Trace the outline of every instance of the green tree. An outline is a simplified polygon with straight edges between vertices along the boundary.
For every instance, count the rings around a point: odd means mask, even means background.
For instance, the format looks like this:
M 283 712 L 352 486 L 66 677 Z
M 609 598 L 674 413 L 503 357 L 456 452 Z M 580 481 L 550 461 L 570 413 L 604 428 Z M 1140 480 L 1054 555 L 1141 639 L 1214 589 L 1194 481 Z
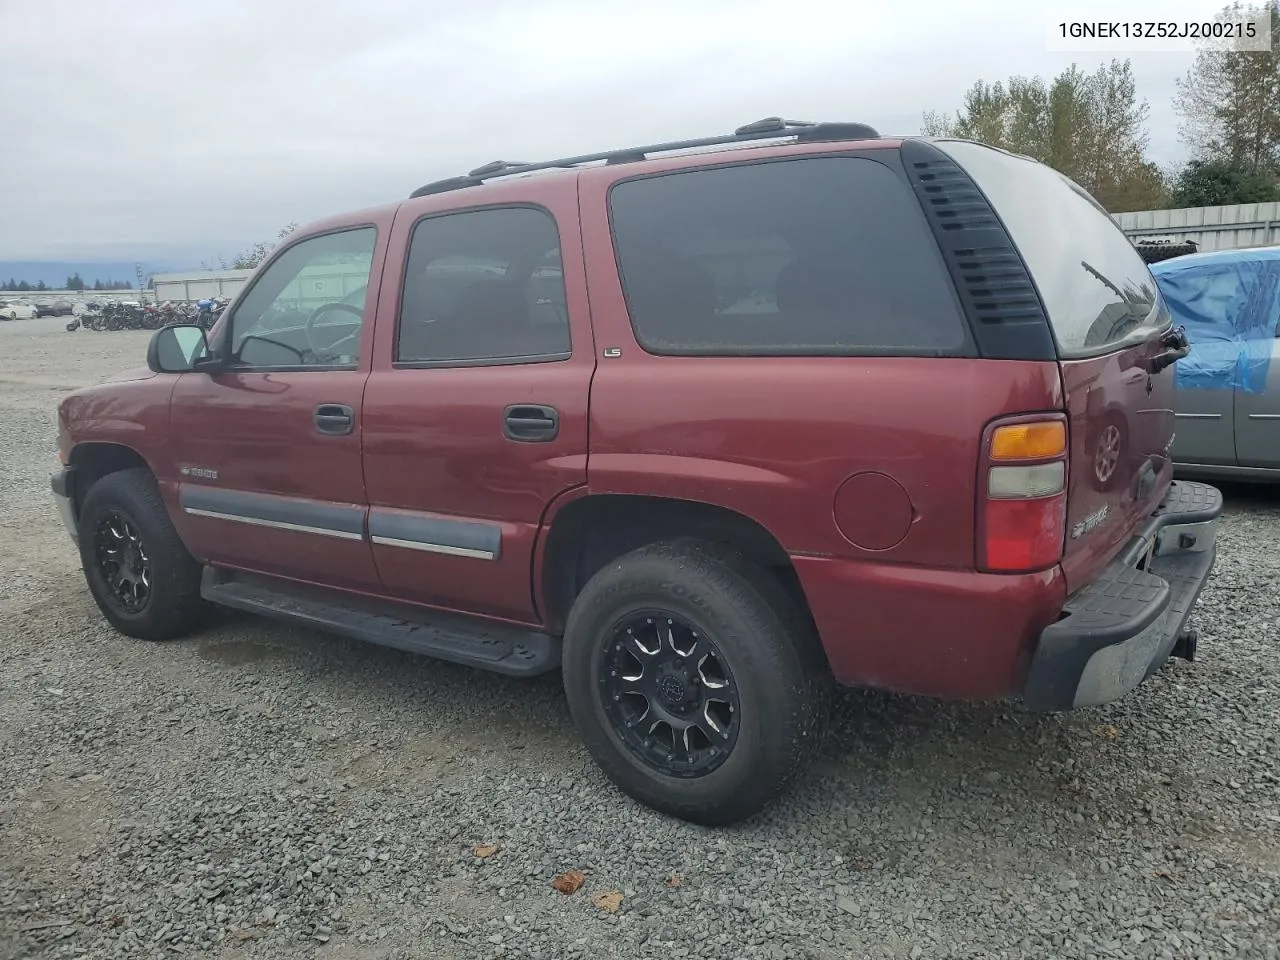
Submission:
M 1273 174 L 1251 168 L 1244 163 L 1227 159 L 1211 160 L 1193 159 L 1182 169 L 1174 180 L 1170 196 L 1170 204 L 1174 207 L 1214 206 L 1231 204 L 1280 201 L 1280 178 Z
M 926 112 L 922 129 L 926 135 L 959 137 L 976 140 L 1036 159 L 1062 172 L 1088 190 L 1104 207 L 1113 212 L 1158 207 L 1165 201 L 1166 187 L 1160 168 L 1146 158 L 1148 104 L 1138 99 L 1130 61 L 1112 61 L 1090 74 L 1073 65 L 1047 83 L 1041 78 L 1015 77 L 1006 82 L 977 81 L 965 94 L 962 108 L 955 117 Z
M 254 269 L 265 260 L 276 247 L 298 228 L 298 223 L 290 223 L 279 229 L 275 243 L 263 241 L 256 243 L 247 250 L 242 252 L 232 259 L 229 268 L 225 260 L 219 259 L 222 269 Z
M 77 272 L 67 279 L 66 290 L 77 291 L 83 291 L 85 288 L 85 283 Z
M 34 289 L 38 292 L 43 292 L 48 290 L 48 288 L 43 280 L 39 280 Z
M 1230 51 L 1213 44 L 1202 47 L 1187 74 L 1179 80 L 1174 105 L 1182 120 L 1180 134 L 1201 161 L 1224 160 L 1250 170 L 1280 173 L 1280 0 L 1269 0 L 1263 8 L 1235 3 L 1219 12 L 1218 19 L 1270 8 L 1272 39 L 1270 51 Z
M 32 288 L 25 279 L 24 281 L 19 281 L 15 288 L 16 291 L 21 292 L 30 292 Z

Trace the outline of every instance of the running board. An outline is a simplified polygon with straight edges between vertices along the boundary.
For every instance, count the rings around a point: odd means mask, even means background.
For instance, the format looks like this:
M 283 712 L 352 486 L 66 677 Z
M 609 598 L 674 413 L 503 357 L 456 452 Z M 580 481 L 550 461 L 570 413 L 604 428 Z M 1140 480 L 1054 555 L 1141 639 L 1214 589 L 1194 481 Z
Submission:
M 266 577 L 231 572 L 206 566 L 202 574 L 201 595 L 212 603 L 410 652 L 511 676 L 534 676 L 557 669 L 560 664 L 560 639 L 546 634 L 510 625 L 332 593 Z

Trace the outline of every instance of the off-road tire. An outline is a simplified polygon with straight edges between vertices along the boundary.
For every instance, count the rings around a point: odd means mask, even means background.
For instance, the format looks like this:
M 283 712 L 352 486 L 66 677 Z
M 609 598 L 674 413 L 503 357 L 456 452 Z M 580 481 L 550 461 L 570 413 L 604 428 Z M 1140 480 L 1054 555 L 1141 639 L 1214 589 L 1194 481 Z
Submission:
M 819 743 L 830 712 L 832 678 L 811 620 L 777 578 L 725 547 L 694 540 L 650 544 L 612 561 L 593 576 L 576 599 L 566 623 L 563 653 L 563 678 L 570 711 L 591 754 L 609 778 L 635 800 L 669 815 L 704 825 L 723 825 L 740 821 L 762 810 L 793 781 Z M 666 775 L 645 762 L 621 738 L 605 709 L 606 652 L 615 626 L 636 611 L 657 609 L 696 625 L 720 650 L 732 673 L 741 704 L 735 744 L 720 766 L 694 779 Z
M 186 549 L 172 523 L 154 479 L 148 469 L 136 468 L 110 473 L 95 482 L 85 494 L 78 518 L 79 546 L 82 565 L 90 591 L 101 612 L 116 630 L 130 637 L 154 641 L 171 640 L 188 634 L 201 624 L 209 608 L 200 595 L 201 567 Z M 97 530 L 102 521 L 115 513 L 123 516 L 137 529 L 145 546 L 151 574 L 150 596 L 143 609 L 131 613 L 115 600 L 97 559 Z

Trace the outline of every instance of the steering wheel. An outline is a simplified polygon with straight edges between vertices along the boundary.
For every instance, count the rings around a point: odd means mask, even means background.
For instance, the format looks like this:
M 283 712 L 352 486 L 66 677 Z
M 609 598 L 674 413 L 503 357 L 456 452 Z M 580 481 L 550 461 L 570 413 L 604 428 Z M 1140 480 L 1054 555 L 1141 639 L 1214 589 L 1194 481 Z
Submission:
M 328 312 L 339 310 L 353 314 L 359 320 L 363 320 L 364 308 L 340 302 L 332 302 L 320 306 L 310 313 L 304 327 L 305 338 L 311 351 L 316 354 L 334 353 L 336 347 L 349 341 L 358 339 L 361 331 L 360 326 L 353 332 L 325 345 L 317 345 L 314 335 L 314 328 L 319 317 Z

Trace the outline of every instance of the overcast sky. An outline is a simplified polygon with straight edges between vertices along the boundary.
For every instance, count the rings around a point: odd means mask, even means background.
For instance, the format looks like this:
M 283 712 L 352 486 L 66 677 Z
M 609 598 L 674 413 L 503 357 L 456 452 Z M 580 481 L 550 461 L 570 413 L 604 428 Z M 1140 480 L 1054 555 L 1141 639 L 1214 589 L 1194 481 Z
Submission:
M 867 121 L 885 133 L 917 133 L 925 109 L 955 110 L 973 80 L 1054 74 L 1074 61 L 1088 70 L 1112 56 L 1132 57 L 1141 96 L 1150 103 L 1151 155 L 1162 164 L 1184 159 L 1170 98 L 1194 55 L 1186 52 L 1050 53 L 1045 23 L 1094 11 L 1075 0 L 927 0 L 923 2 L 758 0 L 497 0 L 463 4 L 408 0 L 0 0 L 0 259 L 134 259 L 197 263 L 273 236 L 280 225 L 403 197 L 420 184 L 497 158 L 531 160 L 645 142 L 720 133 L 764 116 Z M 1124 18 L 1158 15 L 1163 20 L 1210 14 L 1222 5 L 1214 0 L 1125 0 Z

